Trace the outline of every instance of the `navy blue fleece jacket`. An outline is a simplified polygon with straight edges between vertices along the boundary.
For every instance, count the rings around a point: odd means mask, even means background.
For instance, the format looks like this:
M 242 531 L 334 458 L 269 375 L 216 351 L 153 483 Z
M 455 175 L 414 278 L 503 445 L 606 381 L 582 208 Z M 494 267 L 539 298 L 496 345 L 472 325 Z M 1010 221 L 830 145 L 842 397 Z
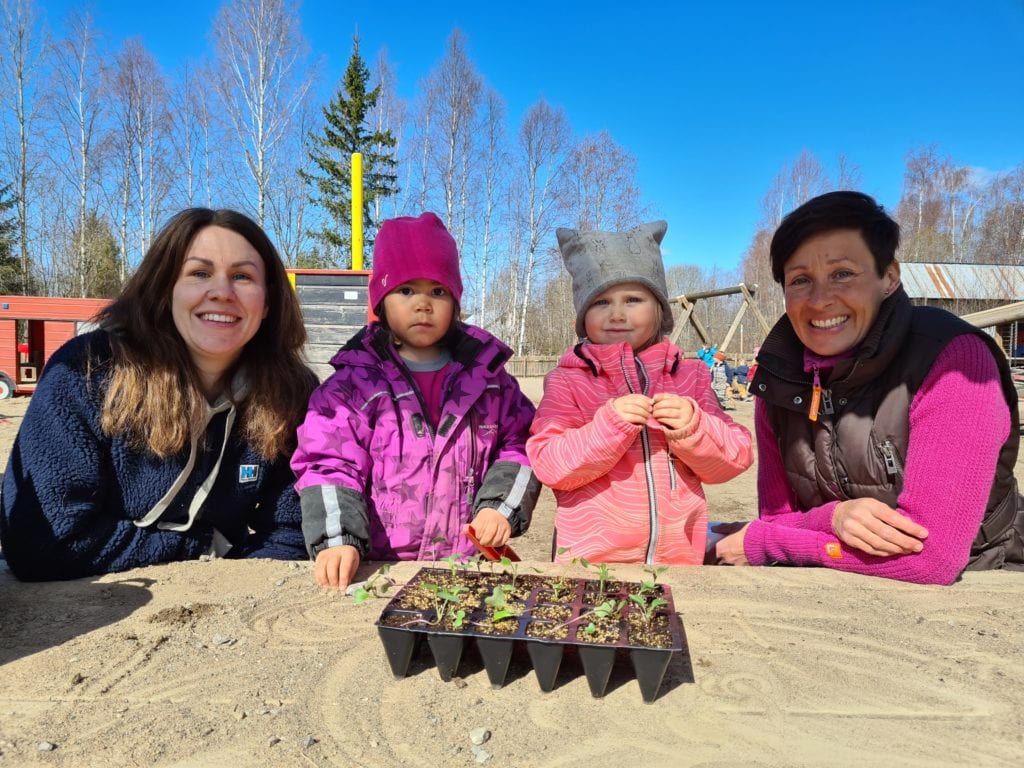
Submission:
M 109 438 L 100 429 L 101 408 L 105 394 L 110 345 L 106 331 L 97 331 L 69 341 L 50 360 L 27 410 L 3 479 L 0 547 L 14 575 L 25 580 L 71 579 L 170 561 L 192 559 L 213 551 L 231 557 L 305 558 L 299 499 L 295 493 L 288 455 L 270 463 L 240 437 L 233 410 L 226 401 L 213 408 L 205 438 L 196 447 L 193 467 L 187 471 L 191 447 L 166 460 L 130 448 L 123 437 Z M 148 514 L 151 521 L 138 526 Z

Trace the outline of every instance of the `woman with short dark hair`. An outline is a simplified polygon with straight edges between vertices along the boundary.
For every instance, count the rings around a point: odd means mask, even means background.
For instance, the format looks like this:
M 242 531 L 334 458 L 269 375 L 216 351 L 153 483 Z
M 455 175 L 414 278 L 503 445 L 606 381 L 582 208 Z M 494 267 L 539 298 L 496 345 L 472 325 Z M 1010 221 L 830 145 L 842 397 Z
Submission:
M 758 399 L 755 416 L 758 451 L 759 518 L 718 542 L 715 555 L 723 563 L 814 565 L 914 582 L 949 584 L 965 569 L 1020 568 L 1024 562 L 1024 510 L 1013 474 L 1019 442 L 1017 398 L 1005 357 L 990 337 L 949 312 L 931 307 L 913 307 L 900 282 L 900 267 L 895 257 L 900 227 L 869 195 L 842 190 L 815 197 L 786 216 L 773 237 L 770 250 L 773 274 L 785 292 L 786 312 L 761 346 L 750 390 Z

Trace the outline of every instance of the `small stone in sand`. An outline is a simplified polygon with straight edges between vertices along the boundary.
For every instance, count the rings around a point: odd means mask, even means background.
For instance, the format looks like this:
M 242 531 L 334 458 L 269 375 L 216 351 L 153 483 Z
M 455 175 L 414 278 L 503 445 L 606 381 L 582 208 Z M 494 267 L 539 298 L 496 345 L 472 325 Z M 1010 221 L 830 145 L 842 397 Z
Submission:
M 484 727 L 479 727 L 470 731 L 470 739 L 472 744 L 478 746 L 487 742 L 490 738 L 492 734 L 491 729 Z

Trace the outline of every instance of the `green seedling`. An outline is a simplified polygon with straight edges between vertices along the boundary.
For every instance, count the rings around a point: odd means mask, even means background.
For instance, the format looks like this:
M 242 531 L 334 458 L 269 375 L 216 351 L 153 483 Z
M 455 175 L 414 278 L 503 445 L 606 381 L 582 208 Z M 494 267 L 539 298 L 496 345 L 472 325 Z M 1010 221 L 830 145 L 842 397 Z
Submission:
M 431 546 L 429 550 L 430 554 L 430 557 L 433 567 L 437 567 L 438 563 L 437 550 L 437 546 L 446 542 L 446 538 L 443 536 L 435 536 L 430 541 Z
M 594 564 L 598 572 L 599 592 L 603 593 L 608 582 L 611 578 L 612 574 L 605 563 Z
M 497 622 L 509 618 L 519 617 L 523 611 L 522 605 L 514 604 L 510 604 L 507 600 L 507 596 L 510 589 L 502 585 L 498 585 L 493 588 L 492 594 L 484 599 L 484 603 L 495 609 L 491 617 L 493 622 Z
M 597 572 L 597 578 L 599 586 L 599 592 L 604 592 L 608 582 L 611 580 L 612 574 L 606 563 L 592 563 L 585 558 L 579 557 L 572 557 L 570 561 L 570 565 L 578 565 L 585 569 L 590 569 L 592 565 Z M 570 547 L 561 547 L 557 549 L 559 556 L 570 552 Z
M 569 565 L 574 566 L 578 565 L 585 569 L 589 567 L 590 563 L 586 558 L 572 556 L 569 561 Z M 567 546 L 557 548 L 557 554 L 560 555 L 571 554 L 571 548 Z
M 360 604 L 367 601 L 372 597 L 385 597 L 387 592 L 396 582 L 389 576 L 390 564 L 384 564 L 365 584 L 357 588 L 353 593 L 353 599 L 356 604 Z
M 668 604 L 667 600 L 656 596 L 658 588 L 657 579 L 668 568 L 663 566 L 644 569 L 650 575 L 650 579 L 641 582 L 635 593 L 629 595 L 629 601 L 635 605 L 640 614 L 644 624 L 649 624 L 657 609 Z
M 621 614 L 626 604 L 624 600 L 616 600 L 610 599 L 603 602 L 591 610 L 565 622 L 559 626 L 564 626 L 593 617 L 600 620 L 621 618 Z M 590 636 L 596 631 L 596 625 L 592 620 L 583 631 Z
M 570 584 L 566 581 L 562 579 L 553 579 L 551 582 L 551 589 L 553 597 L 556 602 L 561 600 L 564 594 L 568 592 L 570 588 Z
M 502 567 L 511 570 L 511 587 L 514 591 L 518 572 L 518 563 L 514 562 L 506 556 L 502 556 L 500 563 Z
M 657 581 L 661 574 L 668 570 L 667 566 L 660 566 L 656 567 L 652 566 L 643 570 L 650 575 L 650 579 L 641 582 L 640 587 L 637 591 L 638 594 L 645 592 L 651 592 L 656 590 L 658 586 Z
M 630 602 L 634 603 L 641 615 L 644 624 L 649 624 L 657 609 L 668 604 L 667 600 L 663 598 L 649 598 L 645 595 L 631 594 L 629 597 Z
M 435 615 L 435 621 L 431 623 L 435 625 L 441 624 L 449 614 L 452 618 L 453 627 L 462 627 L 465 617 L 465 610 L 455 610 L 460 595 L 469 591 L 467 587 L 458 586 L 447 589 L 433 583 L 425 583 L 421 586 L 433 596 Z
M 447 566 L 452 576 L 456 576 L 460 570 L 464 570 L 467 565 L 459 561 L 459 556 L 455 554 L 452 554 L 442 560 Z

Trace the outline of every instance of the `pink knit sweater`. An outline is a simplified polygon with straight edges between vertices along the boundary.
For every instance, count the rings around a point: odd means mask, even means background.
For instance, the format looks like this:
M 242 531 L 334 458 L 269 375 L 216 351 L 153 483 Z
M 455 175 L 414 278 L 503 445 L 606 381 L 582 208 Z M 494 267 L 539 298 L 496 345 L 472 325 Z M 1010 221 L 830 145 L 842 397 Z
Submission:
M 903 488 L 897 510 L 929 530 L 922 552 L 888 557 L 873 556 L 840 544 L 840 558 L 830 557 L 825 548 L 839 543 L 831 528 L 835 501 L 804 511 L 797 508 L 763 400 L 756 403 L 755 423 L 758 451 L 759 519 L 749 525 L 744 541 L 745 556 L 753 566 L 776 562 L 797 565 L 813 565 L 918 583 L 952 584 L 967 563 L 970 547 L 979 528 L 993 480 L 998 455 L 1010 429 L 1009 411 L 1002 393 L 996 363 L 983 341 L 970 334 L 956 337 L 939 355 L 910 405 L 908 445 Z

